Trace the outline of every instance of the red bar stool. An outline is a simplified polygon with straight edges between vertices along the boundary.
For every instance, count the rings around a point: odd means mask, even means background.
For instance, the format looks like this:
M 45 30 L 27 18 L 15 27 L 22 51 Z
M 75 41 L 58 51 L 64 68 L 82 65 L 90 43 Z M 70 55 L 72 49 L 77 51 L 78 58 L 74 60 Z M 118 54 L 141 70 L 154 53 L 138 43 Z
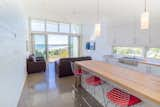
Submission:
M 74 84 L 73 88 L 77 91 L 79 90 L 77 89 L 80 85 L 81 79 L 81 75 L 83 74 L 83 70 L 82 72 L 81 68 L 75 69 L 75 67 L 74 62 L 69 63 L 71 64 L 71 68 L 75 78 Z
M 95 76 L 92 76 L 88 78 L 87 77 L 86 82 L 87 84 L 93 86 L 97 86 L 102 84 L 103 82 L 100 78 Z
M 105 101 L 104 90 L 102 84 L 104 84 L 104 81 L 99 78 L 100 77 L 94 76 L 90 76 L 90 77 L 86 79 L 86 83 L 91 86 L 96 87 L 96 86 L 100 86 L 101 84 L 102 93 L 104 101 L 104 106 L 106 104 Z M 94 92 L 93 92 L 95 96 L 95 89 L 94 87 L 93 89 Z
M 80 69 L 75 70 L 73 71 L 75 78 L 75 84 L 74 82 L 75 86 L 74 84 L 75 87 L 74 87 L 77 91 L 77 89 L 80 85 L 81 81 L 81 76 L 83 73 L 84 72 Z
M 135 105 L 141 102 L 142 101 L 138 98 L 134 96 L 120 90 L 116 88 L 114 88 L 109 92 L 107 94 L 108 99 L 117 105 L 121 107 L 127 107 Z
M 74 70 L 74 72 L 73 72 L 75 76 L 81 76 L 83 72 L 81 69 L 76 69 L 78 70 Z

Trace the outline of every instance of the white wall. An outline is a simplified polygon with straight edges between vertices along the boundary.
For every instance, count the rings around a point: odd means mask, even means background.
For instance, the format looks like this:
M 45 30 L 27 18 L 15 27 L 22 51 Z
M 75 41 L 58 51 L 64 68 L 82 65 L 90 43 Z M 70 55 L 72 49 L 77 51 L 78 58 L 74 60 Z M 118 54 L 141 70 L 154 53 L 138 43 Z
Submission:
M 26 59 L 26 39 L 25 22 L 24 18 L 20 11 L 21 9 L 17 0 L 0 0 L 0 107 L 17 107 L 17 104 L 20 97 L 23 86 L 25 80 L 26 74 L 25 72 L 26 68 L 25 57 Z
M 102 29 L 101 36 L 97 38 L 96 37 L 95 43 L 96 41 L 96 50 L 86 50 L 85 48 L 86 42 L 90 41 L 94 35 L 94 25 L 92 24 L 84 24 L 82 28 L 83 37 L 82 38 L 82 55 L 85 56 L 87 55 L 92 56 L 93 59 L 98 60 L 103 60 L 103 56 L 107 54 L 111 54 L 111 45 L 109 41 L 109 37 L 108 33 L 107 26 L 106 24 L 102 24 L 101 28 L 102 26 Z
M 106 37 L 100 37 L 103 41 L 95 40 L 99 43 L 97 43 L 101 50 L 105 50 L 109 47 L 116 46 L 126 46 L 141 47 L 145 47 L 145 49 L 148 47 L 156 47 L 160 48 L 160 32 L 159 27 L 160 29 L 160 23 L 159 18 L 160 20 L 160 14 L 158 14 L 160 11 L 159 7 L 160 3 L 158 0 L 148 0 L 147 3 L 147 7 L 149 8 L 150 14 L 150 28 L 147 30 L 141 30 L 140 27 L 140 17 L 141 15 L 144 11 L 144 2 L 139 0 L 140 1 L 132 0 L 128 2 L 128 0 L 118 1 L 114 0 L 110 1 L 106 0 L 107 1 L 101 1 L 101 21 L 103 22 L 107 22 L 107 27 L 102 27 L 102 31 L 106 31 L 107 32 L 102 35 Z M 88 36 L 91 36 L 94 29 L 93 30 L 93 25 L 84 25 L 83 32 L 83 42 L 84 40 L 83 48 L 85 48 L 84 46 L 86 39 L 89 40 Z M 92 52 L 92 56 L 96 54 L 96 58 L 101 56 L 97 55 L 99 53 L 99 49 L 94 52 Z M 108 49 L 107 52 L 103 51 L 101 51 L 101 54 L 108 54 Z M 85 55 L 90 54 L 83 49 L 83 52 Z M 89 19 L 88 24 L 90 21 Z M 110 54 L 110 49 L 109 52 Z
M 147 30 L 141 30 L 140 27 L 140 19 L 136 18 L 130 21 L 123 22 L 119 21 L 120 22 L 106 24 L 102 24 L 102 35 L 96 39 L 96 50 L 94 51 L 88 51 L 85 49 L 85 45 L 88 40 L 89 42 L 92 35 L 93 37 L 94 29 L 94 25 L 92 24 L 85 24 L 83 25 L 83 29 L 82 50 L 82 55 L 89 55 L 98 60 L 102 60 L 104 55 L 111 54 L 112 52 L 112 46 L 125 46 L 138 47 L 147 48 L 152 47 L 156 47 L 160 48 L 160 41 L 159 43 L 160 37 L 160 29 L 159 31 L 160 26 L 160 22 L 156 19 L 152 17 L 151 16 L 150 24 L 150 28 Z

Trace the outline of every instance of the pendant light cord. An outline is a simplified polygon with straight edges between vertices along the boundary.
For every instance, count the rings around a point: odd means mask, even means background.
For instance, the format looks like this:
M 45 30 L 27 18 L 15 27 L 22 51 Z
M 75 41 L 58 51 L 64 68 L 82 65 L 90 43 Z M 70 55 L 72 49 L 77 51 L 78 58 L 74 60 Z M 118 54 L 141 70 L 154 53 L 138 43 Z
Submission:
M 149 27 L 150 25 L 149 32 L 149 45 L 150 45 L 152 41 L 151 40 L 151 32 L 152 28 L 151 23 L 151 1 L 149 0 L 149 6 L 148 10 L 150 15 L 149 16 L 149 22 L 150 20 Z
M 147 12 L 147 1 L 145 0 L 145 10 L 143 11 Z

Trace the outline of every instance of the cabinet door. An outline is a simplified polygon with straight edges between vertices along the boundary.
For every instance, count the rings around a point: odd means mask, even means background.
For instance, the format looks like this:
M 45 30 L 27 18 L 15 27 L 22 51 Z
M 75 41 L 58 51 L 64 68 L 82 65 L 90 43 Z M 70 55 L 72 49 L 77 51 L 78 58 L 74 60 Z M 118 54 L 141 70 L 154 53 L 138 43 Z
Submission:
M 123 67 L 128 69 L 135 70 L 135 66 L 130 65 L 121 63 L 119 63 L 119 66 Z
M 144 64 L 139 63 L 137 68 L 139 68 L 137 69 L 141 72 L 147 72 L 147 66 L 148 65 Z
M 110 58 L 108 61 L 110 64 L 117 65 L 118 60 L 114 58 Z

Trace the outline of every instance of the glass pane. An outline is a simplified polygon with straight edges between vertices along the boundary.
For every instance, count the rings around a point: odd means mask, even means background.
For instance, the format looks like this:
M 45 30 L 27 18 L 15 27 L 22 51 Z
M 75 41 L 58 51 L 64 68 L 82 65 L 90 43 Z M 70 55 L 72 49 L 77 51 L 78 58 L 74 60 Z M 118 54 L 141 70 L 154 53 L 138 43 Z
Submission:
M 60 23 L 60 32 L 65 33 L 69 33 L 70 31 L 70 25 L 68 24 Z
M 113 50 L 113 54 L 123 56 L 136 57 L 143 57 L 143 49 L 142 48 L 128 47 L 114 47 Z
M 48 35 L 48 44 L 51 45 L 67 45 L 68 43 L 68 36 L 66 35 Z
M 50 32 L 58 32 L 58 23 L 51 22 L 47 22 L 47 31 Z
M 72 57 L 78 57 L 79 55 L 79 38 L 77 37 L 70 37 L 70 53 Z
M 147 53 L 147 58 L 151 58 L 160 59 L 160 48 L 150 48 Z
M 71 33 L 78 34 L 80 34 L 80 25 L 76 24 L 72 24 L 71 27 Z
M 40 20 L 31 20 L 31 30 L 34 31 L 45 31 L 45 22 Z
M 41 57 L 42 56 L 46 58 L 46 49 L 45 40 L 45 36 L 43 35 L 35 35 L 33 36 L 34 38 L 34 50 L 35 48 L 34 53 L 35 55 Z
M 64 35 L 65 36 L 59 35 L 48 35 L 48 60 L 51 62 L 56 60 L 60 58 L 64 58 L 69 56 L 68 45 L 68 36 Z

